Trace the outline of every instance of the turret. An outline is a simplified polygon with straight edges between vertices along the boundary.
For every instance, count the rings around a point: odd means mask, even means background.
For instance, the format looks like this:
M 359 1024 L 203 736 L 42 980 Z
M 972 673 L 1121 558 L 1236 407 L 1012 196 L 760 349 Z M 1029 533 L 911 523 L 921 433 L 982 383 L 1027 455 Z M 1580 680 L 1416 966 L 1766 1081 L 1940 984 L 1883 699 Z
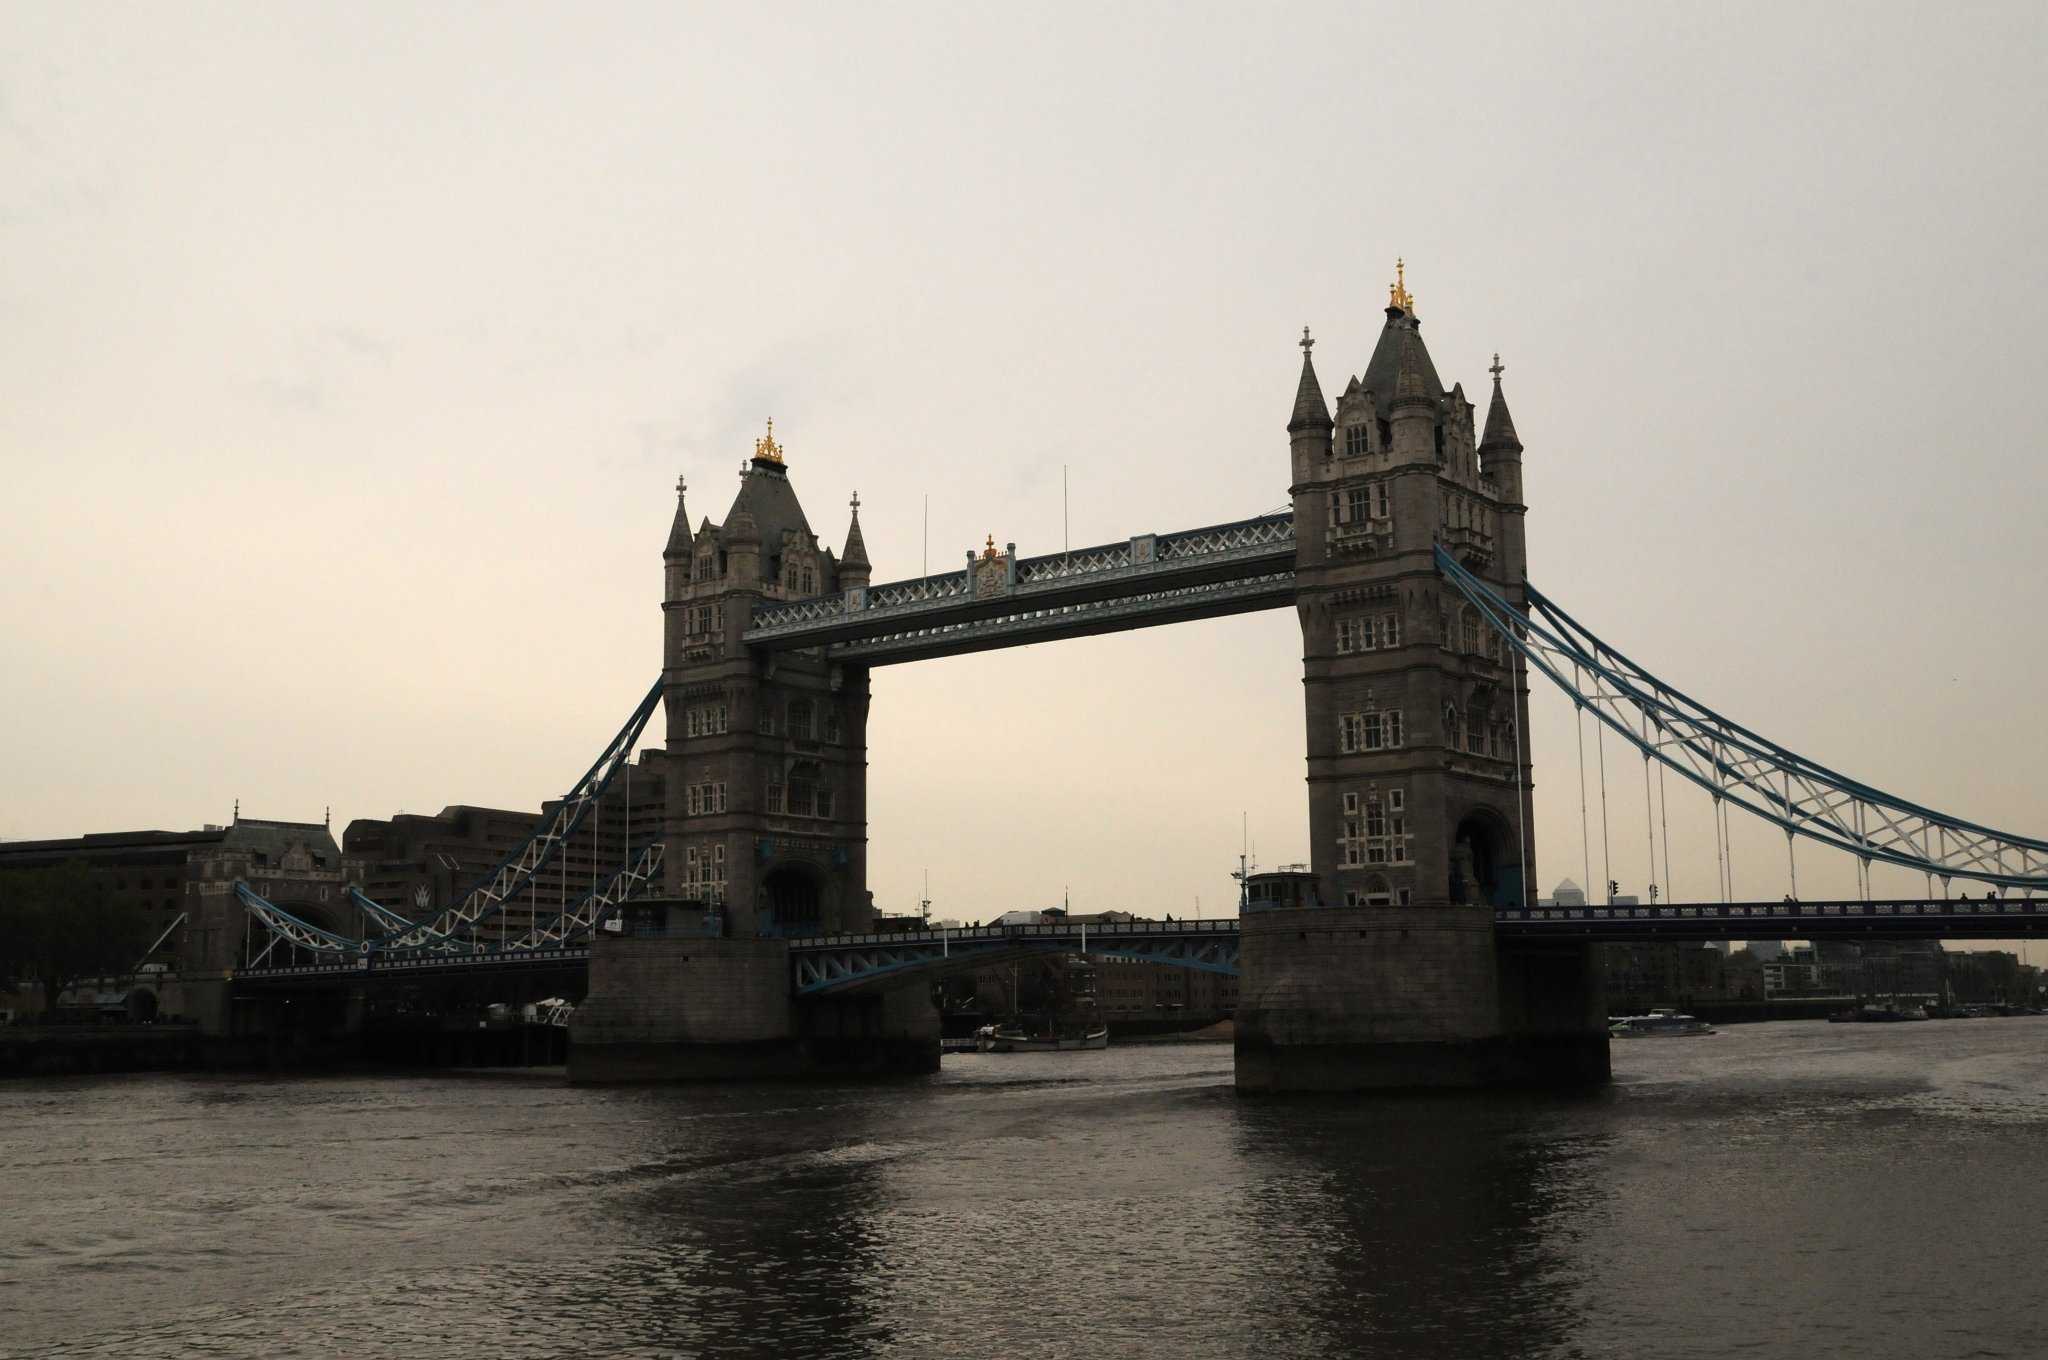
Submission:
M 686 500 L 686 481 L 679 476 L 677 482 L 678 501 L 671 529 L 663 555 L 665 583 L 664 602 L 672 603 L 683 599 L 690 580 L 693 549 Z
M 1331 454 L 1331 435 L 1333 424 L 1313 366 L 1311 352 L 1314 342 L 1305 326 L 1299 343 L 1304 352 L 1303 366 L 1292 414 L 1288 425 L 1292 454 L 1293 483 L 1298 487 L 1312 480 L 1322 464 Z
M 871 578 L 871 565 L 867 556 L 858 515 L 859 501 L 857 492 L 851 497 L 851 519 L 838 564 L 838 585 L 842 590 L 867 587 Z
M 1505 370 L 1496 352 L 1491 370 L 1495 382 L 1479 450 L 1483 472 L 1494 480 L 1499 503 L 1501 567 L 1504 579 L 1517 590 L 1526 573 L 1525 505 L 1523 501 L 1522 460 L 1523 450 L 1505 399 L 1500 376 Z

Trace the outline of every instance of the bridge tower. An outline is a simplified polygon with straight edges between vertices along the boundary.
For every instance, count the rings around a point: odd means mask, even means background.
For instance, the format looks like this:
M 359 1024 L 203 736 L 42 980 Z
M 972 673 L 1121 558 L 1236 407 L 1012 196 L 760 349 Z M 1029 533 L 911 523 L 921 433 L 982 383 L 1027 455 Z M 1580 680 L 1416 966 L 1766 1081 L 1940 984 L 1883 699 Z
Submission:
M 1350 380 L 1330 413 L 1304 335 L 1302 372 L 1288 428 L 1297 544 L 1297 605 L 1303 641 L 1311 852 L 1320 901 L 1314 906 L 1245 912 L 1236 1083 L 1253 1092 L 1602 1080 L 1608 1070 L 1604 1019 L 1587 946 L 1535 954 L 1496 947 L 1492 910 L 1529 896 L 1527 689 L 1520 658 L 1439 578 L 1433 555 L 1439 543 L 1513 601 L 1526 574 L 1521 452 L 1495 363 L 1490 411 L 1479 435 L 1462 384 L 1445 391 L 1422 339 L 1413 299 L 1397 275 L 1378 342 L 1362 376 Z
M 867 667 L 827 662 L 819 651 L 750 649 L 742 639 L 757 606 L 863 590 L 870 580 L 856 497 L 841 556 L 824 547 L 805 519 L 771 422 L 741 474 L 741 486 L 722 524 L 691 524 L 682 486 L 664 554 L 664 900 L 629 913 L 627 935 L 601 938 L 592 947 L 590 993 L 571 1025 L 570 1075 L 577 1080 L 678 1079 L 936 1068 L 937 1022 L 925 989 L 802 1003 L 792 1001 L 787 940 L 808 935 L 864 932 L 875 918 L 866 882 L 866 731 L 870 687 Z
M 721 917 L 720 933 L 741 939 L 864 931 L 873 915 L 865 883 L 865 735 L 870 692 L 866 667 L 829 664 L 814 652 L 753 652 L 741 640 L 756 606 L 864 588 L 869 572 L 856 502 L 841 559 L 819 543 L 798 501 L 771 424 L 742 475 L 741 487 L 722 524 L 691 527 L 682 489 L 664 557 L 664 689 L 668 794 L 665 879 L 672 897 L 705 902 Z

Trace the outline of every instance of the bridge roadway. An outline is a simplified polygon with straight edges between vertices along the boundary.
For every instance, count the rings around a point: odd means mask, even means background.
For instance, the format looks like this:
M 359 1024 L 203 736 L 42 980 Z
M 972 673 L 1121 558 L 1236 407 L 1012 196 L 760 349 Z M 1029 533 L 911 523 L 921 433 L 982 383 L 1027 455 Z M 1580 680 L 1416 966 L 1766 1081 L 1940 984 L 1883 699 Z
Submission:
M 2048 898 L 1989 899 L 1544 906 L 1496 911 L 1496 933 L 1503 938 L 1625 942 L 1742 939 L 2012 939 L 2048 934 Z M 1021 924 L 791 939 L 792 993 L 802 996 L 887 987 L 912 971 L 939 973 L 983 966 L 1033 952 L 1077 952 L 1237 974 L 1239 957 L 1239 922 L 1229 919 Z M 358 957 L 348 961 L 242 970 L 237 986 L 354 985 L 370 979 L 393 981 L 554 969 L 573 970 L 587 966 L 588 948 L 574 945 L 546 949 Z

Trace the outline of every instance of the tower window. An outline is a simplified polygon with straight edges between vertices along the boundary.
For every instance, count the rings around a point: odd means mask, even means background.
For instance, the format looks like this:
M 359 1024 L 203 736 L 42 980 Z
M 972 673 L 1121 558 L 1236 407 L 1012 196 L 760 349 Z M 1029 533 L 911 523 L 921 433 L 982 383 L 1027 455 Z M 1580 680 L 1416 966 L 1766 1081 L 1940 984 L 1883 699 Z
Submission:
M 792 700 L 788 706 L 788 735 L 794 739 L 809 740 L 813 738 L 813 707 L 809 700 Z
M 1358 457 L 1368 453 L 1368 430 L 1362 426 L 1352 426 L 1345 429 L 1345 456 Z
M 1405 740 L 1402 711 L 1389 709 L 1339 715 L 1339 751 L 1347 754 L 1400 748 Z

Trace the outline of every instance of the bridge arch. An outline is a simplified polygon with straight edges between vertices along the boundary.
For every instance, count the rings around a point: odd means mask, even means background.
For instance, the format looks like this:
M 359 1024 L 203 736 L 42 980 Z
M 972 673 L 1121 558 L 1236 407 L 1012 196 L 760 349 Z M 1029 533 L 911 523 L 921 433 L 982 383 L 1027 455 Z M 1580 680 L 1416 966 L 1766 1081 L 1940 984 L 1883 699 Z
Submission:
M 815 867 L 801 861 L 789 861 L 778 865 L 762 878 L 758 904 L 762 919 L 770 923 L 770 934 L 785 936 L 797 936 L 823 933 L 823 887 L 820 875 Z
M 1451 853 L 1449 896 L 1452 903 L 1483 904 L 1494 907 L 1521 907 L 1524 889 L 1515 832 L 1495 809 L 1480 804 L 1465 811 L 1456 824 Z

